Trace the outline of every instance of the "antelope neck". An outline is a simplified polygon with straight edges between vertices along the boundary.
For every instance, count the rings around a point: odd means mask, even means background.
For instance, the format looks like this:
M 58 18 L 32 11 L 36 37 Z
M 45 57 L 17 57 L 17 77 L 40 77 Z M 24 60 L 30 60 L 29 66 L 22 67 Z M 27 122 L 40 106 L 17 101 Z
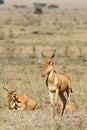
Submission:
M 52 70 L 48 73 L 48 77 L 52 71 L 55 73 L 57 72 L 53 69 L 54 70 Z
M 46 83 L 46 84 L 48 88 L 48 84 L 50 77 L 49 77 L 51 73 L 52 71 L 53 73 L 53 74 L 57 72 L 55 70 L 51 70 L 48 74 L 47 76 Z

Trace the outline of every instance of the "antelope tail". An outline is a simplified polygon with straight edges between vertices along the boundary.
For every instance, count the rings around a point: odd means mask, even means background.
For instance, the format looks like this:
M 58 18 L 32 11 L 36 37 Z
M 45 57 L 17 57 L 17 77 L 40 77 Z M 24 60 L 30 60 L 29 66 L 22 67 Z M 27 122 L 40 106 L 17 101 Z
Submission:
M 71 87 L 69 89 L 69 105 L 71 101 L 71 99 L 70 101 L 71 97 L 70 93 L 73 93 L 73 91 Z
M 70 93 L 73 93 L 73 91 L 71 87 L 70 89 Z

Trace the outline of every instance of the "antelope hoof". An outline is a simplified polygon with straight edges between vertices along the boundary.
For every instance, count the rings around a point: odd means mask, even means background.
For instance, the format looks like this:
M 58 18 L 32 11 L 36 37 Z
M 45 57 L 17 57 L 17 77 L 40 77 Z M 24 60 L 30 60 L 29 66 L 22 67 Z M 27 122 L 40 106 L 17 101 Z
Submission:
M 56 105 L 54 106 L 58 106 L 59 105 L 57 100 L 54 104 Z

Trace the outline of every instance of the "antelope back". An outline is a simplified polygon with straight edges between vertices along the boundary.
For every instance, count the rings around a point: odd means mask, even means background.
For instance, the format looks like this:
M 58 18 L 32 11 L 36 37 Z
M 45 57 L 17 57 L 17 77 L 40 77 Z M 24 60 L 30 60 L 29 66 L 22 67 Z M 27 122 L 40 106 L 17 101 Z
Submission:
M 33 98 L 30 96 L 28 96 L 27 103 L 27 109 L 32 110 L 34 110 L 37 104 L 37 103 L 34 98 Z

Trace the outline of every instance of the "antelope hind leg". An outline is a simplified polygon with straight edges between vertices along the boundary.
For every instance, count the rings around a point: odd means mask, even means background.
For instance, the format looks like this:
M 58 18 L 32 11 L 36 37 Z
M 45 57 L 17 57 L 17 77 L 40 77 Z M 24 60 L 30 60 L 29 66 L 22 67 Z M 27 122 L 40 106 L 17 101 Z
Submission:
M 63 103 L 62 114 L 63 115 L 66 105 L 66 99 L 63 93 L 58 94 L 60 95 L 60 99 L 61 98 Z

